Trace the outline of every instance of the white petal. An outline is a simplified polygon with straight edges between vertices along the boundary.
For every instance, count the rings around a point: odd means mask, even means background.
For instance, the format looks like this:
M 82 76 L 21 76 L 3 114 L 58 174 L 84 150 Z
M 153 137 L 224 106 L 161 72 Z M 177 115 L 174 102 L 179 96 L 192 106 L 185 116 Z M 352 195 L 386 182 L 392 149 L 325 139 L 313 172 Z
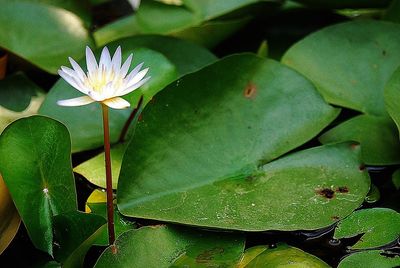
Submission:
M 115 98 L 108 99 L 101 102 L 108 106 L 115 109 L 121 109 L 128 108 L 130 105 L 130 103 L 122 98 L 120 97 L 113 97 Z
M 98 68 L 97 62 L 95 57 L 91 49 L 87 46 L 86 49 L 86 59 L 87 69 L 89 73 L 91 73 L 95 72 Z
M 123 78 L 125 77 L 128 72 L 133 56 L 133 54 L 130 54 L 130 55 L 126 61 L 125 61 L 120 70 L 119 75 Z
M 79 97 L 65 100 L 61 100 L 57 101 L 57 104 L 61 106 L 80 106 L 92 103 L 94 100 L 88 96 L 81 96 L 83 97 Z
M 84 72 L 77 62 L 73 59 L 70 57 L 69 56 L 69 60 L 72 66 L 79 78 L 83 81 L 86 79 L 86 76 Z
M 128 87 L 132 86 L 140 81 L 147 73 L 149 69 L 150 68 L 147 68 L 143 70 L 136 74 L 134 77 L 127 81 L 126 87 Z
M 111 57 L 109 51 L 107 47 L 104 47 L 102 51 L 100 59 L 99 66 L 100 69 L 104 68 L 105 71 L 109 71 L 108 70 L 111 66 Z M 102 67 L 103 66 L 105 67 Z
M 86 87 L 82 87 L 82 84 L 79 84 L 75 79 L 73 76 L 71 76 L 64 71 L 62 70 L 58 70 L 58 74 L 68 83 L 76 89 L 85 94 L 88 92 Z
M 138 83 L 137 83 L 130 87 L 125 88 L 125 89 L 116 95 L 121 96 L 122 96 L 127 94 L 135 90 L 140 87 L 148 81 L 151 77 L 149 76 L 142 80 Z
M 120 70 L 121 66 L 122 58 L 121 48 L 119 45 L 115 52 L 112 59 L 112 64 L 114 72 L 118 72 Z
M 77 76 L 76 72 L 72 69 L 64 66 L 61 66 L 61 70 L 65 73 L 71 77 L 75 78 Z

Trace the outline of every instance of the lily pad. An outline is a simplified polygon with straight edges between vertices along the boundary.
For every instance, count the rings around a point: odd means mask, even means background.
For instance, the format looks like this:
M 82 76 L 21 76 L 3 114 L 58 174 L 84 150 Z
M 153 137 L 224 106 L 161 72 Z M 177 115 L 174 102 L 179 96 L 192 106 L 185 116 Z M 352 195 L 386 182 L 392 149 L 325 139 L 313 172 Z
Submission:
M 20 119 L 14 122 L 6 128 L 0 137 L 0 171 L 8 188 L 17 209 L 27 230 L 29 236 L 36 247 L 51 254 L 53 253 L 53 228 L 52 217 L 62 213 L 77 209 L 77 204 L 74 179 L 71 166 L 70 143 L 69 134 L 65 126 L 59 122 L 42 116 L 34 116 Z
M 67 99 L 83 95 L 63 80 L 61 78 L 53 87 L 47 96 L 39 111 L 40 114 L 48 116 L 58 120 L 67 126 L 71 134 L 72 144 L 72 151 L 76 152 L 100 147 L 103 143 L 103 135 L 101 109 L 99 103 L 93 103 L 89 105 L 78 107 L 64 107 L 56 105 L 57 100 Z M 110 136 L 112 142 L 116 142 L 124 125 L 141 94 L 144 94 L 147 101 L 158 91 L 177 78 L 177 73 L 174 65 L 160 53 L 146 48 L 135 49 L 134 56 L 134 64 L 130 68 L 132 69 L 141 62 L 145 62 L 145 67 L 150 67 L 149 74 L 152 78 L 143 86 L 139 89 L 128 95 L 131 101 L 131 109 L 118 110 L 110 109 Z M 123 54 L 124 58 L 133 51 L 129 49 L 124 49 Z
M 6 77 L 4 80 L 0 80 L 0 134 L 8 124 L 20 118 L 36 114 L 45 97 L 44 93 L 41 88 L 40 88 L 30 80 L 22 73 L 18 73 Z
M 393 210 L 385 208 L 373 208 L 371 209 L 364 209 L 353 212 L 350 216 L 340 221 L 335 230 L 334 237 L 335 239 L 339 239 L 353 237 L 360 234 L 363 234 L 359 241 L 350 248 L 355 249 L 359 249 L 374 248 L 385 245 L 397 239 L 400 235 L 400 214 Z
M 400 143 L 396 126 L 390 118 L 384 117 L 380 117 L 369 115 L 362 115 L 351 118 L 323 134 L 319 139 L 323 144 L 347 141 L 356 141 L 361 144 L 362 160 L 369 165 L 390 165 L 400 163 Z
M 400 64 L 397 60 L 400 56 L 400 24 L 378 21 L 359 20 L 330 26 L 308 36 L 291 47 L 283 57 L 282 62 L 298 71 L 310 79 L 328 102 L 344 107 L 356 110 L 366 114 L 386 116 L 383 94 L 384 87 L 391 75 Z
M 400 256 L 390 252 L 379 250 L 367 250 L 369 251 L 364 251 L 353 253 L 346 257 L 339 263 L 338 268 L 377 268 L 375 267 L 384 268 L 391 268 L 400 266 Z
M 267 164 L 312 138 L 336 117 L 338 111 L 326 104 L 307 80 L 297 73 L 275 61 L 245 54 L 228 57 L 195 73 L 187 75 L 158 94 L 156 103 L 146 106 L 142 115 L 144 119 L 137 124 L 134 136 L 124 156 L 118 186 L 118 206 L 121 213 L 126 216 L 175 222 L 192 225 L 249 231 L 315 229 L 325 227 L 350 213 L 362 203 L 369 189 L 369 178 L 365 171 L 360 171 L 359 149 L 346 144 L 316 148 Z
M 330 266 L 320 259 L 297 248 L 289 246 L 285 244 L 278 244 L 277 248 L 271 248 L 266 250 L 262 252 L 258 255 L 245 266 L 245 268 L 253 268 L 262 267 L 266 268 L 285 267 L 296 267 L 319 268 L 329 268 Z
M 55 241 L 56 246 L 55 253 L 55 258 L 63 264 L 62 267 L 68 268 L 82 267 L 85 256 L 90 247 L 91 247 L 98 236 L 105 231 L 107 232 L 106 223 L 107 221 L 101 216 L 76 211 L 72 211 L 67 213 L 61 214 L 54 217 Z
M 14 53 L 44 70 L 51 73 L 56 73 L 58 68 L 62 65 L 66 65 L 68 56 L 80 59 L 83 55 L 85 45 L 92 45 L 92 40 L 88 31 L 85 27 L 84 22 L 75 14 L 67 10 L 48 3 L 44 1 L 33 2 L 24 0 L 18 1 L 1 0 L 0 19 L 0 23 L 2 26 L 0 30 L 0 46 Z
M 156 268 L 171 267 L 175 261 L 183 261 L 182 265 L 194 259 L 198 260 L 197 267 L 211 267 L 206 264 L 211 264 L 215 265 L 225 263 L 230 258 L 234 260 L 239 259 L 244 249 L 244 235 L 220 234 L 209 232 L 203 232 L 175 227 L 162 225 L 156 226 L 149 226 L 138 229 L 125 232 L 116 240 L 116 253 L 112 253 L 111 247 L 107 248 L 102 254 L 94 267 L 141 267 Z
M 0 254 L 6 249 L 11 242 L 15 236 L 19 228 L 21 220 L 12 200 L 8 190 L 4 183 L 3 179 L 0 174 L 0 218 L 2 219 L 0 223 Z

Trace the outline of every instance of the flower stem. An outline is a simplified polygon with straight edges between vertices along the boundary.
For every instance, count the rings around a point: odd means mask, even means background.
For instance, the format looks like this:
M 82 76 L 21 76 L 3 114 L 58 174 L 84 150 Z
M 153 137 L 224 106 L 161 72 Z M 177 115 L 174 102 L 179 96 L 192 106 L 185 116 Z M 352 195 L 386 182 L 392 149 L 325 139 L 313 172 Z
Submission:
M 140 98 L 136 107 L 131 113 L 129 117 L 125 123 L 121 132 L 118 142 L 120 143 L 124 142 L 126 135 L 128 131 L 129 127 L 131 123 L 135 117 L 141 106 L 143 101 L 143 94 Z
M 111 163 L 110 148 L 109 125 L 108 110 L 108 106 L 101 104 L 102 106 L 103 121 L 104 139 L 105 162 L 106 174 L 106 182 L 107 204 L 107 211 L 108 225 L 109 245 L 113 245 L 115 240 L 114 221 L 114 214 L 113 195 L 112 182 Z

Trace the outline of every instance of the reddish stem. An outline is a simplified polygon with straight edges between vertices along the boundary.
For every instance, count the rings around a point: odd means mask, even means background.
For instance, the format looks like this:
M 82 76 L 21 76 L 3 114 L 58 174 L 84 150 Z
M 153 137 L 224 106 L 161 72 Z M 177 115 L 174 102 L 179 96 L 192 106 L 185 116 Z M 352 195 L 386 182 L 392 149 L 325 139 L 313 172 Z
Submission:
M 128 131 L 129 127 L 131 123 L 135 117 L 138 111 L 142 104 L 143 100 L 143 94 L 140 98 L 136 107 L 131 113 L 129 117 L 125 123 L 121 132 L 118 142 L 120 143 L 124 142 L 126 135 Z
M 108 108 L 105 104 L 101 104 L 102 106 L 103 121 L 104 139 L 105 162 L 106 174 L 106 182 L 107 204 L 107 211 L 108 225 L 109 245 L 113 245 L 115 240 L 114 221 L 114 214 L 113 195 L 112 182 L 111 163 L 110 148 L 109 125 L 108 112 Z

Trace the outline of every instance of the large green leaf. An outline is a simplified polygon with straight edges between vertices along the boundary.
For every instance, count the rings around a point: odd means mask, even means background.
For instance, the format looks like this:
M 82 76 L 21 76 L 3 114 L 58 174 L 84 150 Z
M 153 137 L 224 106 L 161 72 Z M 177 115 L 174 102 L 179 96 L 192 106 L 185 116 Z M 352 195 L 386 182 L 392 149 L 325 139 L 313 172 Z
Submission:
M 359 241 L 350 248 L 357 249 L 374 248 L 385 245 L 399 238 L 400 234 L 400 214 L 393 210 L 385 208 L 373 208 L 371 209 L 364 209 L 354 212 L 348 217 L 339 222 L 335 230 L 334 238 L 337 239 L 353 237 L 360 234 L 363 234 Z
M 370 187 L 367 174 L 359 171 L 358 149 L 352 150 L 349 145 L 328 146 L 307 151 L 263 166 L 313 137 L 336 117 L 338 111 L 326 104 L 307 80 L 297 73 L 275 61 L 262 59 L 252 55 L 236 55 L 224 59 L 197 72 L 186 76 L 179 80 L 179 85 L 173 84 L 158 94 L 155 103 L 147 106 L 142 114 L 143 120 L 138 123 L 133 139 L 128 147 L 123 160 L 118 186 L 118 206 L 121 213 L 128 216 L 169 221 L 202 226 L 255 231 L 271 229 L 287 230 L 320 228 L 329 225 L 350 213 L 361 204 Z M 341 189 L 348 189 L 337 194 L 337 199 L 325 194 Z
M 73 13 L 65 9 L 50 4 L 44 3 L 47 1 L 29 2 L 25 0 L 15 1 L 1 0 L 0 19 L 0 46 L 18 55 L 50 73 L 55 73 L 60 66 L 66 64 L 68 56 L 75 58 L 79 58 L 83 56 L 84 49 L 85 45 L 93 44 L 91 38 L 81 19 Z
M 384 97 L 386 108 L 389 114 L 392 118 L 396 124 L 398 129 L 400 130 L 400 105 L 399 107 L 400 99 L 400 67 L 396 69 L 396 70 L 392 75 L 390 79 L 386 85 L 384 93 Z
M 61 214 L 54 217 L 55 241 L 56 246 L 55 249 L 55 258 L 62 263 L 64 268 L 69 268 L 82 267 L 85 255 L 96 239 L 102 233 L 107 230 L 106 220 L 100 216 L 76 211 L 72 211 L 67 213 Z
M 396 126 L 390 118 L 384 117 L 380 117 L 369 115 L 360 115 L 350 119 L 323 134 L 319 139 L 324 144 L 333 142 L 356 141 L 361 144 L 362 158 L 365 163 L 371 165 L 388 165 L 400 163 L 400 143 L 398 138 L 398 134 Z
M 364 251 L 353 253 L 346 257 L 339 263 L 338 268 L 378 268 L 376 267 L 383 268 L 391 268 L 400 266 L 400 257 L 394 253 L 389 252 L 380 250 L 370 250 L 368 251 Z
M 17 73 L 6 77 L 4 80 L 0 80 L 0 134 L 6 126 L 17 119 L 35 114 L 38 110 L 45 97 L 44 93 L 41 88 L 40 88 L 30 80 L 22 73 Z
M 265 248 L 265 250 L 259 252 L 248 264 L 242 267 L 249 268 L 256 268 L 261 267 L 265 268 L 286 267 L 293 267 L 316 268 L 329 268 L 330 266 L 317 257 L 307 253 L 297 248 L 289 246 L 285 244 L 278 244 L 277 248 Z
M 68 132 L 65 126 L 57 121 L 41 116 L 34 116 L 18 120 L 7 127 L 0 137 L 0 171 L 9 190 L 12 198 L 33 243 L 38 248 L 52 255 L 53 229 L 52 216 L 76 209 L 77 205 L 74 179 L 72 171 L 70 154 L 71 146 Z
M 116 242 L 116 254 L 112 253 L 111 247 L 107 248 L 102 254 L 94 267 L 138 267 L 159 268 L 168 267 L 176 261 L 175 265 L 188 264 L 194 259 L 198 260 L 197 266 L 189 266 L 192 267 L 226 267 L 216 265 L 238 260 L 244 248 L 244 235 L 222 234 L 203 232 L 169 226 L 159 225 L 143 227 L 136 230 L 128 231 L 119 236 Z
M 39 111 L 40 114 L 49 116 L 58 120 L 65 124 L 71 133 L 72 147 L 73 152 L 81 151 L 98 147 L 103 144 L 103 134 L 100 104 L 96 103 L 79 107 L 62 107 L 57 105 L 56 101 L 83 95 L 63 80 L 61 78 L 53 87 L 47 96 Z M 111 109 L 110 114 L 110 134 L 112 142 L 116 142 L 124 125 L 141 94 L 144 94 L 146 101 L 150 100 L 153 95 L 172 81 L 176 79 L 177 73 L 175 66 L 165 57 L 161 54 L 155 51 L 145 48 L 137 48 L 134 52 L 134 64 L 129 68 L 133 69 L 135 65 L 144 62 L 146 67 L 150 68 L 148 74 L 153 77 L 142 87 L 127 96 L 131 101 L 131 109 L 115 110 Z M 129 48 L 123 47 L 123 56 L 128 57 L 126 56 L 134 51 Z
M 386 115 L 383 96 L 384 87 L 390 76 L 400 64 L 398 60 L 400 56 L 400 25 L 388 22 L 359 20 L 330 26 L 306 37 L 291 47 L 283 57 L 282 61 L 306 76 L 316 85 L 318 89 L 328 102 L 368 114 L 379 115 Z

